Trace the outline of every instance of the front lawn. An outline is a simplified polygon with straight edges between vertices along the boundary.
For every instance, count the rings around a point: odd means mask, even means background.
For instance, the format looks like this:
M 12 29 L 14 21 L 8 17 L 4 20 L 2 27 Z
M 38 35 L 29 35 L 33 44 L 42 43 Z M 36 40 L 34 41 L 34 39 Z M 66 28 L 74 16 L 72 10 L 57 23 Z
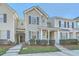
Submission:
M 77 45 L 63 45 L 63 47 L 64 47 L 71 50 L 79 50 L 79 44 Z
M 26 46 L 28 47 L 23 47 L 20 52 L 20 54 L 24 54 L 35 53 L 40 53 L 47 52 L 51 52 L 60 51 L 54 46 Z
M 6 53 L 6 51 L 12 46 L 6 45 L 0 45 L 0 55 L 4 55 L 2 54 Z

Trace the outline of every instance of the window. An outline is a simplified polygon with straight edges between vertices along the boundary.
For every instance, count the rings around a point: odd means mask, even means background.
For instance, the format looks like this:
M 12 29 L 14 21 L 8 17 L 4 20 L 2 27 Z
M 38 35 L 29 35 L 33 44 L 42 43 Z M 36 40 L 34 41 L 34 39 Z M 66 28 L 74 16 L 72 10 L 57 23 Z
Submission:
M 61 21 L 59 21 L 59 27 L 61 27 Z
M 44 35 L 42 35 L 44 40 L 45 39 L 47 38 L 47 32 L 44 30 L 42 34 Z
M 32 31 L 29 31 L 29 39 L 34 39 L 35 41 L 36 37 L 36 32 Z
M 10 32 L 11 31 L 7 30 L 7 39 L 10 39 Z
M 35 41 L 36 37 L 36 32 L 32 32 L 32 39 L 34 39 Z
M 8 33 L 4 30 L 0 30 L 0 39 L 7 39 L 7 34 L 5 33 Z
M 66 22 L 64 22 L 64 26 L 66 29 Z
M 79 22 L 76 22 L 76 28 L 79 28 Z
M 29 16 L 29 24 L 35 24 L 39 25 L 39 17 L 31 16 Z
M 36 17 L 32 17 L 32 24 L 36 24 L 37 22 L 37 18 Z
M 74 22 L 72 22 L 72 28 L 74 28 Z
M 66 32 L 60 32 L 60 38 L 63 39 L 68 39 L 68 33 Z
M 73 33 L 71 31 L 69 34 L 69 38 L 72 39 L 73 37 Z
M 3 22 L 4 17 L 2 16 L 4 15 L 0 15 L 0 22 Z

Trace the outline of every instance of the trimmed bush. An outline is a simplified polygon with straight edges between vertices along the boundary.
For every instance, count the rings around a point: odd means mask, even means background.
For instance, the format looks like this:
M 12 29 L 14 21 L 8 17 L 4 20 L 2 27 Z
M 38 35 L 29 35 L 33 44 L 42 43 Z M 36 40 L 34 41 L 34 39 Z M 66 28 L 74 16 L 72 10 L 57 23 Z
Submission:
M 30 41 L 30 45 L 35 45 L 35 40 L 34 39 L 30 39 L 32 40 L 28 40 Z
M 38 40 L 40 39 L 35 40 L 31 39 L 30 41 L 30 45 L 48 45 L 48 40 Z M 54 45 L 55 44 L 55 40 L 49 40 L 49 45 Z
M 60 44 L 63 45 L 75 44 L 78 44 L 78 40 L 76 39 L 62 39 L 64 40 L 60 40 Z
M 54 45 L 55 44 L 55 40 L 49 40 L 49 45 Z
M 48 41 L 46 40 L 36 40 L 36 45 L 47 45 Z

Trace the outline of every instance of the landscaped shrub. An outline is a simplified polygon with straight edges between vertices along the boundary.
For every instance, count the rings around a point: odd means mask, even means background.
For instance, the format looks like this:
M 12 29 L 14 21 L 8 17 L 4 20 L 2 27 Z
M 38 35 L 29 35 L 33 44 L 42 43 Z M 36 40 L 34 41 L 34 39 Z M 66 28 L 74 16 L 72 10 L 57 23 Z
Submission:
M 30 45 L 48 45 L 48 40 L 38 40 L 40 39 L 35 40 L 31 39 L 30 41 Z M 49 45 L 54 45 L 55 44 L 55 40 L 49 40 Z
M 54 45 L 55 44 L 55 40 L 49 40 L 49 45 Z
M 30 45 L 34 45 L 35 44 L 35 40 L 30 39 L 29 42 L 30 40 Z
M 78 44 L 78 40 L 76 39 L 62 39 L 64 40 L 60 40 L 60 44 L 62 45 L 62 44 L 66 45 L 71 44 Z

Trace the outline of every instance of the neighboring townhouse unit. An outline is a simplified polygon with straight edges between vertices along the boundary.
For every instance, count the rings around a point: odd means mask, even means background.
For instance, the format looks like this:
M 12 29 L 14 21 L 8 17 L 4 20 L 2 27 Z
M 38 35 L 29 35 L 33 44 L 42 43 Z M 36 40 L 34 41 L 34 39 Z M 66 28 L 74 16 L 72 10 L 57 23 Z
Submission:
M 5 43 L 3 44 L 12 43 L 10 42 L 15 43 L 16 43 L 15 37 L 16 39 L 15 34 L 16 36 L 16 31 L 18 19 L 18 17 L 16 13 L 13 9 L 9 8 L 11 7 L 6 4 L 0 3 L 0 44 Z
M 60 44 L 60 40 L 74 39 L 78 39 L 79 37 L 79 19 L 78 21 L 79 18 L 72 19 L 68 19 L 61 17 L 55 17 L 49 18 L 47 14 L 39 7 L 33 6 L 35 7 L 30 8 L 26 10 L 25 11 L 24 13 L 25 17 L 24 22 L 25 20 L 25 42 L 29 44 L 33 43 L 34 41 L 35 44 L 39 44 L 39 41 L 42 45 L 43 44 L 47 42 L 48 45 L 53 44 Z

